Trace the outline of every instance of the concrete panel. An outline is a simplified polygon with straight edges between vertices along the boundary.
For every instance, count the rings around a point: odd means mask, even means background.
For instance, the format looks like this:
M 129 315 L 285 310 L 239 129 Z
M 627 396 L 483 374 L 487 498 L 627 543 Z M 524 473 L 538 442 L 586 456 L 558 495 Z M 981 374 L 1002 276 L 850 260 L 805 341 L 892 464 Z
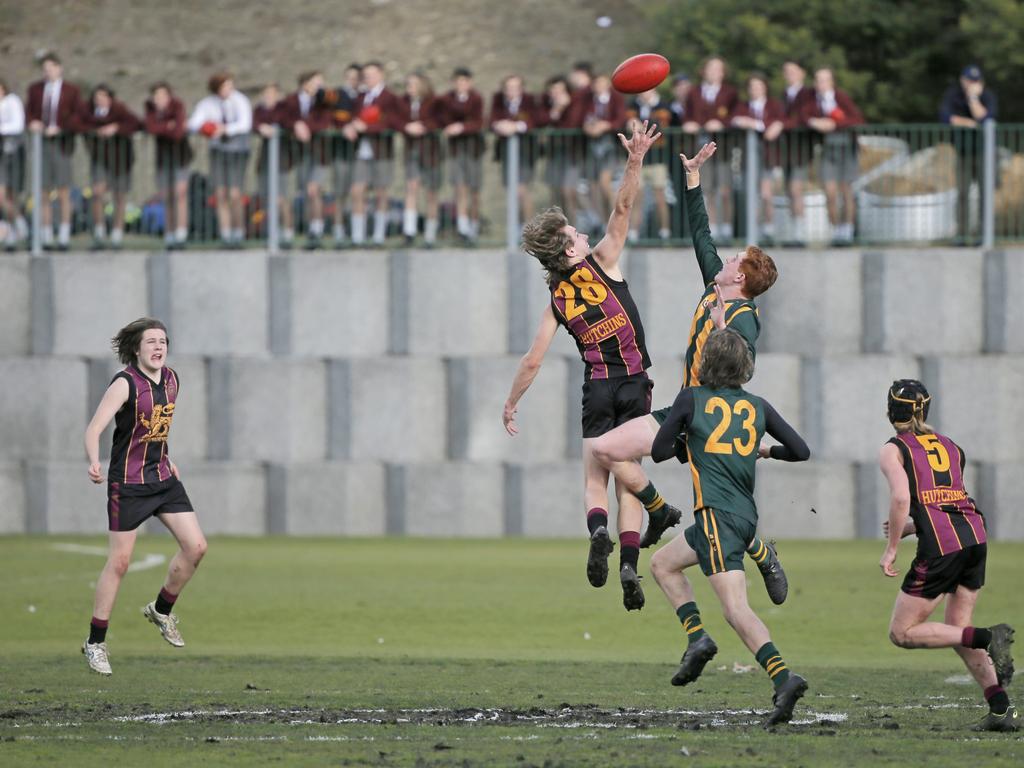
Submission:
M 326 456 L 327 411 L 325 370 L 323 361 L 218 359 L 211 361 L 210 403 L 216 404 L 209 414 L 212 429 L 221 435 L 210 454 L 220 458 L 282 462 L 319 460 Z
M 916 249 L 864 254 L 864 283 L 871 287 L 865 295 L 864 311 L 866 324 L 875 326 L 865 339 L 865 351 L 901 354 L 968 354 L 981 352 L 984 332 L 983 253 L 969 249 L 945 250 L 931 249 Z
M 31 321 L 32 315 L 31 298 L 32 294 L 29 261 L 30 257 L 25 253 L 0 257 L 0 356 L 21 356 L 31 353 Z
M 660 364 L 663 358 L 685 354 L 694 313 L 704 288 L 692 247 L 645 251 L 630 250 L 624 261 L 624 271 L 643 323 L 648 351 L 655 365 Z
M 557 537 L 572 537 L 585 538 L 587 534 L 586 517 L 583 495 L 584 478 L 581 461 L 567 461 L 542 465 L 508 465 L 509 502 L 507 514 L 510 525 L 510 533 L 540 538 Z M 614 503 L 610 514 L 614 515 Z
M 389 329 L 388 282 L 388 260 L 381 252 L 347 252 L 335 254 L 296 254 L 290 257 L 290 324 L 289 333 L 291 354 L 295 356 L 334 357 L 350 357 L 384 355 L 388 350 Z M 456 291 L 441 290 L 447 297 Z M 454 282 L 445 287 L 452 288 L 462 283 Z M 439 281 L 433 286 L 444 286 Z
M 408 354 L 423 356 L 487 356 L 506 354 L 508 342 L 508 298 L 506 257 L 504 251 L 463 250 L 459 251 L 422 251 L 408 254 Z
M 422 358 L 391 357 L 369 360 L 353 360 L 349 366 L 350 420 L 349 438 L 351 443 L 348 458 L 355 460 L 374 460 L 394 462 L 441 461 L 445 459 L 447 414 L 445 371 L 442 361 Z
M 863 300 L 860 253 L 846 250 L 821 252 L 815 251 L 769 249 L 779 271 L 779 276 L 774 286 L 757 299 L 762 327 L 758 348 L 759 353 L 770 352 L 805 355 L 838 354 L 852 354 L 861 351 Z
M 221 356 L 262 356 L 268 353 L 268 281 L 267 256 L 264 252 L 177 252 L 169 260 L 167 285 L 162 287 L 167 297 L 169 334 L 177 352 L 188 355 Z
M 569 363 L 563 358 L 554 357 L 547 360 L 531 387 L 520 401 L 517 422 L 520 432 L 511 438 L 502 426 L 501 416 L 510 386 L 520 361 L 518 357 L 497 358 L 463 358 L 448 361 L 449 401 L 449 454 L 452 459 L 478 461 L 514 461 L 518 463 L 535 463 L 559 461 L 565 457 L 566 448 L 567 388 Z
M 986 462 L 1019 461 L 1024 454 L 1020 441 L 1019 429 L 1024 420 L 1024 356 L 1010 355 L 987 355 L 966 357 L 945 357 L 926 360 L 924 381 L 933 397 L 929 419 L 936 428 L 949 435 L 961 445 L 969 459 Z
M 0 462 L 0 534 L 18 534 L 27 532 L 27 518 L 28 514 L 24 467 L 20 462 Z
M 501 464 L 491 463 L 446 462 L 435 464 L 409 464 L 403 466 L 400 477 L 404 487 L 405 508 L 402 512 L 404 534 L 417 536 L 495 537 L 504 534 L 504 474 Z
M 84 361 L 53 358 L 0 358 L 0 442 L 0 459 L 80 459 L 84 462 L 83 433 L 88 420 L 87 410 L 87 366 Z
M 372 462 L 322 462 L 271 466 L 268 473 L 270 532 L 297 535 L 334 535 L 365 536 L 380 535 L 385 532 L 386 515 L 385 504 L 385 474 L 383 465 Z
M 1024 493 L 1020 480 L 1024 472 L 1024 462 L 1017 461 L 982 464 L 978 471 L 979 480 L 977 484 L 978 489 L 974 496 L 980 509 L 986 517 L 986 524 L 990 537 L 999 541 L 1024 540 L 1024 515 L 1020 514 L 1024 506 Z
M 855 473 L 853 463 L 817 461 L 802 463 L 792 463 L 777 461 L 763 461 L 758 464 L 755 493 L 759 516 L 759 533 L 766 537 L 810 539 L 821 538 L 836 539 L 853 538 L 855 531 Z
M 524 287 L 525 295 L 525 317 L 510 316 L 510 322 L 519 324 L 521 329 L 517 336 L 521 337 L 520 345 L 510 349 L 513 353 L 524 354 L 532 342 L 545 308 L 550 306 L 551 295 L 543 278 L 543 272 L 532 257 L 523 257 L 531 259 L 528 279 Z M 559 327 L 548 351 L 548 356 L 560 356 L 577 361 L 582 368 L 578 349 L 572 337 L 564 327 Z M 515 312 L 517 308 L 511 307 L 510 311 Z
M 65 461 L 29 462 L 26 468 L 26 491 L 28 503 L 27 529 L 31 532 L 100 534 L 106 532 L 108 527 L 106 511 L 107 498 L 105 484 L 97 485 L 92 483 L 87 476 L 87 465 L 84 459 L 76 462 Z
M 265 468 L 262 464 L 245 462 L 214 462 L 182 461 L 178 466 L 184 484 L 204 532 L 208 535 L 220 534 L 239 535 L 261 535 L 268 532 L 267 485 Z
M 1024 354 L 1024 335 L 1021 331 L 1024 327 L 1024 305 L 1018 298 L 1024 294 L 1024 250 L 1007 251 L 1002 254 L 1003 268 L 1000 277 L 1005 299 L 1002 303 L 1003 313 L 1001 320 L 1005 342 L 995 351 L 1002 351 L 1014 354 Z
M 88 255 L 68 254 L 51 256 L 53 288 L 53 350 L 55 354 L 101 356 L 110 353 L 110 339 L 121 327 L 138 318 L 148 315 L 149 303 L 145 253 L 101 253 Z
M 920 368 L 917 360 L 909 357 L 874 355 L 864 355 L 855 357 L 825 358 L 804 361 L 802 392 L 803 409 L 802 424 L 814 459 L 841 459 L 850 461 L 871 462 L 877 458 L 879 448 L 893 433 L 886 415 L 886 393 L 893 380 L 901 378 L 919 378 Z
M 751 380 L 744 388 L 749 391 L 766 399 L 785 420 L 798 432 L 802 432 L 801 391 L 801 359 L 794 355 L 763 353 L 757 355 L 754 374 Z

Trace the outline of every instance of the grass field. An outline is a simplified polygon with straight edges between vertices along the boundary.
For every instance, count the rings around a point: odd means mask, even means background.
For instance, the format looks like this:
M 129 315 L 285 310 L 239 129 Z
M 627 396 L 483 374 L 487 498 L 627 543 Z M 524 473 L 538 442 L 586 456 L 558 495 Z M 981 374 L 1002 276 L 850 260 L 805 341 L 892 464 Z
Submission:
M 879 575 L 880 542 L 783 542 L 779 550 L 792 584 L 785 606 L 771 607 L 754 572 L 751 597 L 789 664 L 812 684 L 791 725 L 766 733 L 759 724 L 770 705 L 770 683 L 724 622 L 700 574 L 696 589 L 705 623 L 721 649 L 698 682 L 681 690 L 668 684 L 685 643 L 678 623 L 650 578 L 645 579 L 648 607 L 626 615 L 617 583 L 597 592 L 584 577 L 585 544 L 579 541 L 495 541 L 214 539 L 201 570 L 177 605 L 187 647 L 173 650 L 138 611 L 156 595 L 173 542 L 153 536 L 140 539 L 135 560 L 143 567 L 126 577 L 108 636 L 114 675 L 104 679 L 88 670 L 79 650 L 87 628 L 103 538 L 0 538 L 5 583 L 0 602 L 0 765 L 325 765 L 687 766 L 1021 765 L 1024 736 L 971 733 L 969 727 L 985 713 L 979 692 L 952 651 L 903 651 L 888 644 L 885 628 L 898 584 Z M 1017 582 L 1024 544 L 994 544 L 976 623 L 1022 622 L 1024 599 Z M 906 545 L 899 565 L 907 566 L 913 551 Z

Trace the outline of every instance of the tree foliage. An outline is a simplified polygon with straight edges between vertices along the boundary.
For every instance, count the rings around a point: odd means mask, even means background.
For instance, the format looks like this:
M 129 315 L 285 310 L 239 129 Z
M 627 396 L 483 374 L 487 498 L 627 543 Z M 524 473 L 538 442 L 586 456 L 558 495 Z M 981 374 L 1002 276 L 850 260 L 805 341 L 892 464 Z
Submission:
M 694 78 L 703 57 L 720 54 L 730 65 L 731 79 L 737 84 L 754 69 L 768 73 L 774 93 L 782 92 L 781 64 L 789 57 L 802 62 L 810 70 L 823 64 L 834 69 L 838 87 L 849 92 L 871 122 L 935 122 L 942 94 L 967 63 L 977 63 L 984 69 L 986 80 L 999 96 L 1001 121 L 1024 121 L 1024 87 L 1019 74 L 1024 70 L 1024 0 L 857 0 L 772 0 L 771 4 L 752 0 L 655 0 L 646 4 L 650 27 L 646 44 L 670 58 L 674 71 L 686 71 Z

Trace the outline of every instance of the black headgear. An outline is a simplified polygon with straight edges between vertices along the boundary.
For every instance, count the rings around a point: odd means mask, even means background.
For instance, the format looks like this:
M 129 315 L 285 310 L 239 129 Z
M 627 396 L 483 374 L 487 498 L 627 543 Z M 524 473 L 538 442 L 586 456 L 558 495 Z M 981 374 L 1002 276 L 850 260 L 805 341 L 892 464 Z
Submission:
M 889 420 L 893 424 L 910 422 L 914 416 L 918 416 L 923 420 L 927 419 L 931 398 L 922 382 L 912 379 L 902 379 L 893 382 L 889 389 L 887 405 L 887 412 Z

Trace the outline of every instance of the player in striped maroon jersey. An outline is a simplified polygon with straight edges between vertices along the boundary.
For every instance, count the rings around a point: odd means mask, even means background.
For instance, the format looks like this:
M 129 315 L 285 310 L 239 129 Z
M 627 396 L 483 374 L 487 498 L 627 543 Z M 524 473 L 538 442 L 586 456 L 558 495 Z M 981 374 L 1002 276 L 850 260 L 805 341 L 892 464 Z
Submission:
M 171 531 L 181 548 L 171 560 L 166 579 L 156 599 L 142 609 L 146 618 L 158 627 L 166 641 L 177 648 L 184 645 L 172 607 L 206 552 L 206 541 L 174 463 L 169 459 L 167 443 L 179 388 L 178 373 L 165 365 L 169 344 L 164 323 L 152 318 L 140 318 L 121 329 L 112 341 L 118 357 L 126 367 L 115 375 L 85 432 L 85 445 L 89 463 L 88 474 L 94 484 L 108 483 L 109 556 L 97 582 L 90 634 L 82 648 L 91 669 L 101 674 L 112 674 L 104 638 L 120 584 L 129 566 L 139 526 L 154 515 Z M 115 424 L 109 469 L 105 478 L 99 458 L 99 436 L 113 418 Z
M 972 613 L 985 577 L 987 536 L 984 518 L 966 491 L 963 476 L 965 457 L 961 448 L 947 436 L 937 433 L 926 422 L 931 398 L 921 381 L 906 379 L 894 381 L 888 392 L 888 417 L 897 434 L 880 449 L 880 467 L 890 487 L 890 509 L 886 528 L 888 543 L 879 565 L 889 578 L 899 575 L 894 567 L 900 538 L 916 533 L 919 545 L 894 606 L 889 632 L 892 643 L 904 648 L 954 648 L 982 689 L 991 710 L 975 730 L 1019 731 L 1020 720 L 1003 687 L 1011 681 L 1014 669 L 1010 649 L 1015 631 L 1005 623 L 986 628 L 972 626 Z M 928 621 L 930 615 L 948 593 L 944 622 Z
M 651 363 L 645 347 L 643 325 L 618 264 L 628 233 L 631 210 L 639 190 L 643 157 L 661 134 L 645 121 L 628 141 L 622 133 L 617 136 L 629 155 L 604 238 L 593 248 L 557 206 L 537 215 L 523 228 L 523 248 L 543 265 L 551 295 L 533 343 L 518 368 L 502 416 L 508 434 L 516 435 L 515 417 L 518 401 L 532 383 L 559 325 L 563 325 L 575 340 L 585 367 L 582 414 L 585 497 L 590 544 L 586 572 L 591 586 L 603 587 L 608 577 L 607 558 L 615 548 L 608 531 L 608 469 L 597 462 L 592 449 L 594 440 L 619 424 L 650 412 L 652 383 L 645 372 Z M 642 609 L 645 599 L 636 574 L 643 512 L 640 501 L 616 480 L 620 550 L 620 578 L 626 610 Z M 669 506 L 655 490 L 644 505 L 649 510 L 667 509 L 676 520 L 681 512 Z

